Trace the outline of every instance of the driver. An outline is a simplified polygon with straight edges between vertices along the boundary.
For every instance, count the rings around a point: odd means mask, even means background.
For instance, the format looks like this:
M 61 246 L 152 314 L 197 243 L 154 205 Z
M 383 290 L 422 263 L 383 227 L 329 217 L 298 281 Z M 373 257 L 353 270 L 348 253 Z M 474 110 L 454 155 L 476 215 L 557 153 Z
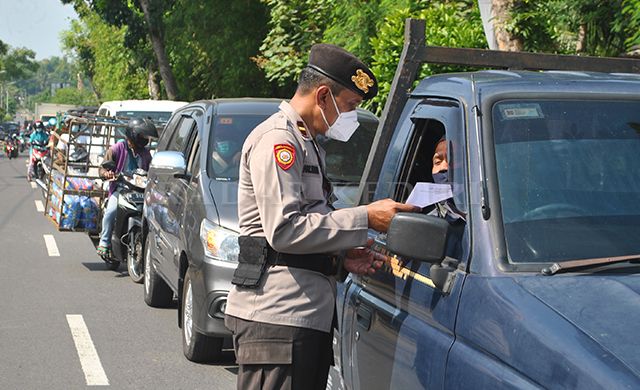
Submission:
M 242 145 L 232 138 L 237 134 L 233 126 L 225 125 L 221 124 L 215 135 L 216 139 L 213 146 L 213 151 L 211 154 L 211 159 L 216 176 L 236 176 L 238 173 L 238 167 L 240 164 L 240 158 Z
M 446 220 L 449 224 L 449 238 L 447 241 L 446 255 L 456 259 L 460 259 L 462 254 L 461 246 L 464 227 L 466 220 L 466 215 L 457 209 L 452 198 L 450 198 L 435 204 L 435 208 L 427 214 L 437 216 Z M 432 158 L 432 177 L 435 184 L 451 184 L 449 172 L 448 143 L 444 136 L 437 143 L 434 154 Z
M 149 138 L 157 137 L 157 132 L 156 127 L 149 119 L 143 118 L 133 118 L 127 124 L 125 131 L 126 140 L 118 142 L 109 148 L 105 155 L 99 174 L 103 180 L 112 180 L 116 178 L 119 173 L 132 173 L 138 168 L 148 171 L 151 158 L 151 154 L 147 146 L 149 142 Z M 107 206 L 105 210 L 102 222 L 102 229 L 100 235 L 100 241 L 96 252 L 105 260 L 110 259 L 111 236 L 117 208 L 118 196 L 120 189 L 119 182 L 112 181 L 109 186 L 109 194 Z M 115 170 L 109 170 L 103 167 L 108 162 L 113 162 L 115 165 Z

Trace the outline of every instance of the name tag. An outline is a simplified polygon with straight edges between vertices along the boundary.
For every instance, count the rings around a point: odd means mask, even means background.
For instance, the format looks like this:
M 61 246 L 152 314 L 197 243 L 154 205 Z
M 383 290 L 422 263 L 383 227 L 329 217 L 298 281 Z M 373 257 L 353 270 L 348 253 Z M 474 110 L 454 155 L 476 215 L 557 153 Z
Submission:
M 319 174 L 319 167 L 314 165 L 304 165 L 303 168 L 303 173 L 306 173 Z

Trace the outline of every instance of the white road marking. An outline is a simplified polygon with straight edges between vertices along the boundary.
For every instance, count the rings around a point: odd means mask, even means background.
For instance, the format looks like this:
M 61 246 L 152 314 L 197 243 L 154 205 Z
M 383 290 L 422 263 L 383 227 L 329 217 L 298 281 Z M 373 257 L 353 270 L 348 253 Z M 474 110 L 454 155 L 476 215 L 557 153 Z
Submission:
M 36 209 L 39 213 L 43 213 L 45 210 L 43 202 L 40 200 L 35 200 L 35 205 Z
M 54 235 L 44 235 L 43 234 L 49 257 L 59 257 L 60 255 L 56 242 L 53 236 Z
M 67 319 L 79 358 L 86 382 L 87 386 L 108 386 L 109 382 L 98 355 L 82 315 L 66 315 Z
M 34 182 L 29 183 L 31 184 L 31 188 L 35 189 L 37 188 L 37 184 Z

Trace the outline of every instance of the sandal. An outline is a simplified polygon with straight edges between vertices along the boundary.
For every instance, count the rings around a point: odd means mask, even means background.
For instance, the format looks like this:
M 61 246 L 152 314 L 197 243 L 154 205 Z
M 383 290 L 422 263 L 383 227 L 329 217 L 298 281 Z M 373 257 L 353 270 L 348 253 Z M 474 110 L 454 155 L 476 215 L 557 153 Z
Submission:
M 97 248 L 97 253 L 103 260 L 108 259 L 110 259 L 111 255 L 110 247 L 101 245 L 100 244 Z

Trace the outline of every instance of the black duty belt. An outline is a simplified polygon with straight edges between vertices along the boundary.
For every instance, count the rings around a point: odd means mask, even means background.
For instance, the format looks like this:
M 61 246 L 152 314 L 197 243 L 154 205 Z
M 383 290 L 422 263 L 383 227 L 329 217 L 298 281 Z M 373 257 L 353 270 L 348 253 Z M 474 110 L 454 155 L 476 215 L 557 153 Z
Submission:
M 332 276 L 337 274 L 338 268 L 338 261 L 337 256 L 326 254 L 302 254 L 304 255 L 280 253 L 270 247 L 268 248 L 267 261 L 269 265 L 278 265 L 304 269 L 321 273 L 327 276 Z

